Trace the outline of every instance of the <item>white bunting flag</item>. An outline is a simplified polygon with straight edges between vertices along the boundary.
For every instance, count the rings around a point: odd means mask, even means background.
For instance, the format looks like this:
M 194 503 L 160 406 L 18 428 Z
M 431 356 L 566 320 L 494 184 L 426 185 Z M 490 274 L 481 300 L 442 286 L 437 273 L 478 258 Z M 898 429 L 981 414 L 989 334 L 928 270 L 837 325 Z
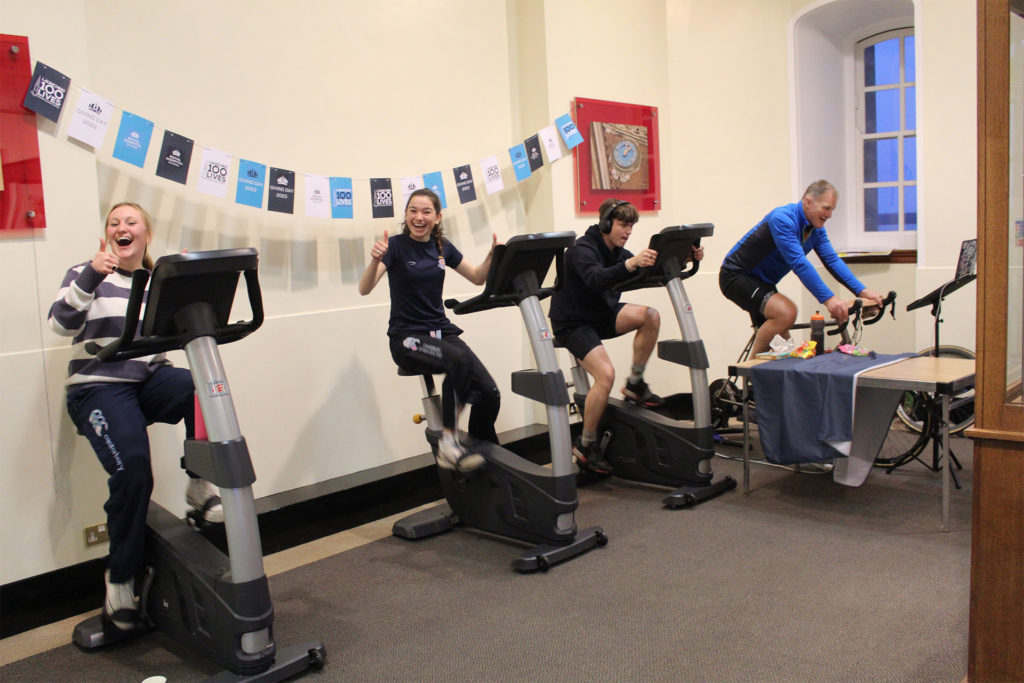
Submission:
M 479 162 L 481 167 L 486 188 L 488 195 L 501 191 L 504 187 L 496 155 L 493 155 L 484 159 Z
M 562 156 L 558 133 L 554 125 L 540 129 L 538 132 L 546 154 L 550 163 L 558 159 Z
M 209 147 L 202 147 L 202 156 L 197 184 L 197 189 L 201 192 L 222 198 L 227 197 L 228 178 L 231 166 L 231 158 L 229 154 Z
M 311 217 L 330 218 L 331 214 L 331 194 L 329 178 L 324 176 L 305 174 L 306 215 Z
M 400 178 L 400 186 L 402 193 L 402 203 L 400 208 L 403 212 L 409 198 L 409 195 L 414 191 L 425 187 L 422 175 L 404 177 Z
M 111 119 L 114 106 L 105 98 L 83 89 L 77 103 L 68 131 L 69 137 L 80 141 L 96 149 L 101 146 Z

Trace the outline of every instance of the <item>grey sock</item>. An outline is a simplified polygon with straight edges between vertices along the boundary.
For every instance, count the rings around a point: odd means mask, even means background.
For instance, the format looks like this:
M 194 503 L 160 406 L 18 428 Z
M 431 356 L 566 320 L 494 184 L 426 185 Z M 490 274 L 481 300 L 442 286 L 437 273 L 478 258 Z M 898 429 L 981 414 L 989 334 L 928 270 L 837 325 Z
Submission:
M 632 365 L 631 368 L 631 374 L 627 382 L 634 384 L 640 381 L 642 381 L 645 368 L 645 366 L 641 365 Z

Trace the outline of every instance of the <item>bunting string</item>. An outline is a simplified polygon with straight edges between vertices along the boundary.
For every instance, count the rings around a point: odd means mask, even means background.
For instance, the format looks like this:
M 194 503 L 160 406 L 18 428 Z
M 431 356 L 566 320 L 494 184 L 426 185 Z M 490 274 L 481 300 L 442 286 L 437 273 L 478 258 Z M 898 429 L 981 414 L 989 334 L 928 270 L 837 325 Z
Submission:
M 58 125 L 70 92 L 77 92 L 77 100 L 67 127 L 67 136 L 98 151 L 103 147 L 116 114 L 120 112 L 113 145 L 113 158 L 144 169 L 151 149 L 158 151 L 155 175 L 227 201 L 232 192 L 236 204 L 288 214 L 295 214 L 296 172 L 232 155 L 212 146 L 198 145 L 190 138 L 165 127 L 157 145 L 153 139 L 157 126 L 152 120 L 114 105 L 110 100 L 73 83 L 70 77 L 38 60 L 22 105 Z M 487 195 L 503 191 L 505 186 L 499 154 L 491 154 L 473 162 L 454 166 L 449 171 L 435 170 L 418 175 L 354 178 L 369 186 L 367 201 L 372 218 L 394 218 L 396 177 L 403 205 L 410 192 L 425 187 L 433 190 L 447 209 L 446 176 L 462 205 L 477 200 L 475 165 Z M 547 163 L 554 163 L 585 140 L 567 112 L 520 143 L 506 149 L 515 183 L 523 182 Z M 305 215 L 314 218 L 349 219 L 356 218 L 356 200 L 352 177 L 303 173 Z M 199 158 L 196 170 L 192 161 L 197 149 Z

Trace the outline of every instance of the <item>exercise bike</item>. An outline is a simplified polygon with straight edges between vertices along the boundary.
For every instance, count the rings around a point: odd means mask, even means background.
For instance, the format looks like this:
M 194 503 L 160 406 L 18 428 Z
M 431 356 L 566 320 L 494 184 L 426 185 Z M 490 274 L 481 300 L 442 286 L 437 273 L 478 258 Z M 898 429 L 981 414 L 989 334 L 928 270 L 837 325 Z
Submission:
M 614 287 L 621 292 L 664 285 L 667 289 L 683 339 L 658 341 L 658 357 L 689 368 L 692 391 L 665 397 L 663 406 L 656 408 L 639 407 L 620 399 L 610 398 L 602 418 L 600 446 L 616 477 L 675 488 L 661 500 L 669 508 L 689 507 L 737 487 L 736 482 L 730 475 L 714 482 L 710 461 L 715 454 L 707 378 L 708 358 L 682 281 L 696 274 L 700 262 L 691 259 L 692 246 L 699 246 L 700 238 L 713 235 L 714 226 L 709 223 L 666 227 L 651 238 L 649 248 L 658 253 L 655 265 L 638 270 L 634 276 Z M 575 390 L 574 400 L 582 415 L 590 388 L 589 376 L 573 357 L 572 373 Z
M 119 339 L 101 348 L 95 342 L 87 349 L 102 360 L 122 360 L 184 348 L 209 439 L 185 441 L 183 464 L 189 470 L 220 487 L 229 555 L 225 555 L 200 533 L 151 500 L 146 521 L 146 576 L 140 598 L 141 621 L 226 669 L 217 679 L 278 681 L 324 665 L 326 653 L 322 642 L 310 642 L 278 650 L 273 637 L 273 607 L 262 561 L 261 543 L 252 489 L 255 473 L 245 440 L 240 433 L 231 394 L 217 345 L 240 340 L 260 327 L 263 321 L 262 299 L 257 276 L 258 256 L 254 249 L 243 248 L 162 256 L 155 264 L 139 336 L 135 336 L 150 274 L 141 268 L 134 273 L 123 333 Z M 99 614 L 76 625 L 72 640 L 82 648 L 93 649 L 138 635 L 138 631 L 126 633 L 105 624 Z M 240 275 L 244 274 L 252 317 L 249 322 L 227 323 Z
M 408 539 L 418 539 L 444 532 L 459 524 L 536 545 L 513 560 L 512 567 L 519 572 L 546 571 L 552 566 L 608 542 L 601 527 L 594 526 L 579 530 L 573 518 L 578 502 L 567 409 L 569 401 L 564 378 L 556 359 L 551 335 L 539 302 L 555 290 L 541 286 L 553 260 L 560 276 L 562 269 L 562 252 L 575 241 L 573 232 L 514 235 L 506 244 L 495 247 L 484 290 L 477 296 L 462 302 L 449 299 L 444 304 L 458 315 L 515 305 L 520 309 L 538 368 L 512 373 L 512 391 L 546 405 L 551 459 L 551 470 L 533 463 L 493 443 L 462 437 L 463 444 L 486 459 L 483 468 L 467 474 L 438 467 L 438 472 L 447 503 L 403 518 L 393 525 L 393 535 Z M 399 376 L 421 375 L 424 411 L 427 421 L 426 436 L 436 460 L 442 428 L 440 402 L 432 375 L 399 370 Z

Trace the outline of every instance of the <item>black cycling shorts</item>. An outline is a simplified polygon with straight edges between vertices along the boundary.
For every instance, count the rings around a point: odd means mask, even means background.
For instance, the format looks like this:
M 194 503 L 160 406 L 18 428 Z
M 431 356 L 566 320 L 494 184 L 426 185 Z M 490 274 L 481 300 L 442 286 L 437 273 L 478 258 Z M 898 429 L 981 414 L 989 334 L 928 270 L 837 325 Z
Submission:
M 775 285 L 765 282 L 742 271 L 735 271 L 722 268 L 719 273 L 719 283 L 722 293 L 729 299 L 748 312 L 754 325 L 759 326 L 766 321 L 763 312 L 769 298 L 777 292 Z
M 569 350 L 575 358 L 582 360 L 592 350 L 602 344 L 602 340 L 621 336 L 616 331 L 616 322 L 618 314 L 625 304 L 619 303 L 616 309 L 615 315 L 595 325 L 583 325 L 575 327 L 567 327 L 556 329 L 553 333 L 558 344 Z

